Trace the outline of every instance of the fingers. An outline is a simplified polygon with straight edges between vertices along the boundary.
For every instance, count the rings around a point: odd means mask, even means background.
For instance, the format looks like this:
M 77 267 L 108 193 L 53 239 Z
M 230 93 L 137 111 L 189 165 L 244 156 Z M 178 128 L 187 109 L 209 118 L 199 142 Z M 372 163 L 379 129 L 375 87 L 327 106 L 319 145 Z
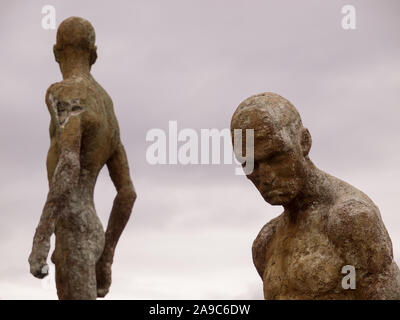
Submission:
M 47 276 L 49 272 L 49 268 L 47 264 L 34 264 L 30 266 L 30 271 L 33 276 L 37 278 L 42 279 Z
M 109 277 L 108 277 L 100 279 L 98 277 L 97 284 L 97 296 L 100 297 L 105 297 L 109 291 L 109 290 L 111 283 L 111 278 Z
M 107 289 L 103 288 L 97 288 L 97 297 L 104 298 L 107 294 L 109 291 L 108 287 Z
M 103 264 L 97 264 L 96 269 L 97 289 L 97 296 L 102 298 L 106 296 L 109 291 L 109 289 L 111 285 L 111 264 L 101 265 Z

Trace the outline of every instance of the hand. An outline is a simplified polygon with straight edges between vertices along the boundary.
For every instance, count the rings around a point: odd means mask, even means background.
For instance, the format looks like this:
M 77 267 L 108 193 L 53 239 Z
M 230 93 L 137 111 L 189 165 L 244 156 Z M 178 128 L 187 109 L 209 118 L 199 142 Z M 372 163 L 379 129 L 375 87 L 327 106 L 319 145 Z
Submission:
M 111 268 L 112 262 L 108 261 L 102 256 L 99 260 L 96 265 L 96 270 L 97 292 L 97 296 L 102 298 L 105 297 L 108 292 L 111 285 Z
M 49 268 L 46 262 L 46 259 L 39 259 L 34 256 L 31 254 L 29 258 L 30 270 L 31 274 L 35 277 L 41 279 L 42 279 L 47 276 L 49 272 Z

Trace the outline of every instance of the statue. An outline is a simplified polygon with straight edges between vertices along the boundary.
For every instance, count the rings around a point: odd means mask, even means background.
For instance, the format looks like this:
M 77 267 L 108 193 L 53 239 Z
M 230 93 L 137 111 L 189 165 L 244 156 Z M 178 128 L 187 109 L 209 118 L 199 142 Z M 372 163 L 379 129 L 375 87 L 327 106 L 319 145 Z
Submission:
M 284 209 L 283 213 L 269 222 L 261 229 L 252 246 L 253 261 L 258 273 L 262 279 L 265 299 L 400 299 L 400 271 L 393 259 L 392 243 L 381 218 L 379 210 L 369 197 L 354 187 L 318 169 L 308 157 L 312 142 L 310 132 L 303 126 L 299 113 L 289 101 L 274 93 L 262 93 L 248 98 L 239 105 L 232 118 L 231 129 L 254 129 L 254 170 L 246 176 L 256 187 L 266 202 L 272 205 L 282 205 Z M 353 287 L 349 287 L 348 273 L 344 271 L 353 269 L 355 278 Z
M 63 75 L 63 81 L 52 84 L 48 89 L 46 95 L 46 103 L 51 117 L 50 130 L 51 141 L 47 159 L 47 168 L 49 184 L 49 191 L 42 215 L 34 236 L 32 250 L 29 257 L 30 271 L 37 278 L 44 278 L 48 272 L 46 261 L 50 246 L 50 237 L 54 232 L 56 237 L 55 249 L 51 258 L 56 268 L 56 286 L 59 299 L 94 299 L 107 295 L 111 282 L 111 267 L 117 242 L 129 219 L 136 196 L 130 176 L 128 162 L 125 151 L 120 139 L 119 126 L 114 112 L 111 98 L 90 73 L 91 66 L 96 60 L 95 31 L 89 21 L 77 17 L 70 17 L 62 22 L 57 31 L 57 41 L 54 47 L 54 54 Z M 106 163 L 112 181 L 117 190 L 106 232 L 96 214 L 93 197 L 97 175 Z

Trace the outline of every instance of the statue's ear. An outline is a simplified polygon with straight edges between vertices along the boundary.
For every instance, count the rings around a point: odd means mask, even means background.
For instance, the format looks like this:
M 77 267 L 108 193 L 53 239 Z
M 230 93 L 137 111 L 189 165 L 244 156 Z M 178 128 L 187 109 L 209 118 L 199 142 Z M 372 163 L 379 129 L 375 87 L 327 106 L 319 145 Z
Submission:
M 90 54 L 89 61 L 90 65 L 92 65 L 96 62 L 97 58 L 97 46 L 93 46 L 95 47 L 90 50 Z
M 301 137 L 301 145 L 303 156 L 308 156 L 309 152 L 311 148 L 312 143 L 312 139 L 308 129 L 306 128 L 302 128 Z
M 56 43 L 53 47 L 53 51 L 56 62 L 59 63 L 59 50 L 57 48 Z

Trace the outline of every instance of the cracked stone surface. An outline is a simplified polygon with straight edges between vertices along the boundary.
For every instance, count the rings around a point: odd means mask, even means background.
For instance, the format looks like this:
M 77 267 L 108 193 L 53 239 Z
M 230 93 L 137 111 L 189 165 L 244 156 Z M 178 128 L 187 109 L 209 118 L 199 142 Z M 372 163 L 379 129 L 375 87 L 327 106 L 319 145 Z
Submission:
M 299 113 L 289 101 L 279 95 L 267 92 L 249 97 L 238 106 L 232 118 L 231 129 L 254 129 L 254 171 L 246 176 L 256 187 L 265 201 L 272 205 L 282 205 L 284 212 L 263 226 L 252 246 L 253 263 L 262 280 L 265 299 L 400 299 L 400 271 L 394 260 L 391 240 L 382 220 L 379 209 L 367 195 L 349 184 L 318 169 L 308 157 L 312 142 L 310 132 L 303 126 Z M 341 273 L 342 268 L 347 265 L 355 266 L 355 289 L 344 289 L 341 282 L 346 275 Z
M 33 241 L 32 251 L 29 257 L 30 271 L 35 277 L 42 278 L 47 275 L 47 259 L 50 247 L 50 237 L 54 233 L 56 237 L 56 246 L 51 258 L 56 267 L 56 286 L 59 299 L 94 299 L 105 296 L 108 292 L 111 284 L 111 267 L 117 243 L 130 217 L 136 195 L 130 176 L 128 161 L 120 136 L 118 122 L 115 115 L 111 98 L 90 73 L 91 66 L 96 61 L 95 30 L 87 20 L 76 17 L 70 17 L 61 23 L 57 32 L 57 41 L 54 47 L 54 53 L 64 79 L 48 87 L 45 100 L 51 117 L 50 126 L 50 146 L 47 157 L 47 169 L 49 184 L 49 192 Z M 98 174 L 106 164 L 117 192 L 105 233 L 95 210 L 93 195 Z

